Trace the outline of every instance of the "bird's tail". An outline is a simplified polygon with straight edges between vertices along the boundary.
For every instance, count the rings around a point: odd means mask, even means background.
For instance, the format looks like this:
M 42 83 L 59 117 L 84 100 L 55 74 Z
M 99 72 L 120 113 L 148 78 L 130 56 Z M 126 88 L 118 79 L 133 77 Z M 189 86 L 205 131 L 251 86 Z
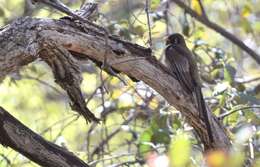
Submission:
M 198 106 L 200 116 L 202 116 L 203 120 L 205 123 L 209 137 L 210 142 L 213 142 L 213 135 L 210 122 L 209 120 L 208 111 L 204 100 L 203 95 L 201 91 L 201 88 L 200 87 L 196 87 L 195 91 L 196 95 L 196 99 Z

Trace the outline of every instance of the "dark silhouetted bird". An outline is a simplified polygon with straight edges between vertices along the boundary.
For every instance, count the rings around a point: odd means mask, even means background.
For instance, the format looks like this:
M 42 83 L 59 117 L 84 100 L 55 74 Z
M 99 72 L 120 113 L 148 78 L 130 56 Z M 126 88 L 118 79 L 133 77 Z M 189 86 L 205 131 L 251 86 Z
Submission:
M 201 91 L 201 83 L 196 62 L 192 54 L 186 45 L 185 41 L 182 35 L 177 33 L 170 35 L 167 39 L 166 44 L 167 46 L 165 52 L 165 63 L 170 72 L 174 74 L 182 87 L 187 94 L 192 95 L 193 98 L 199 111 L 199 114 L 201 118 L 205 124 L 208 132 L 210 142 L 211 141 L 213 141 L 213 136 L 209 119 L 206 105 Z

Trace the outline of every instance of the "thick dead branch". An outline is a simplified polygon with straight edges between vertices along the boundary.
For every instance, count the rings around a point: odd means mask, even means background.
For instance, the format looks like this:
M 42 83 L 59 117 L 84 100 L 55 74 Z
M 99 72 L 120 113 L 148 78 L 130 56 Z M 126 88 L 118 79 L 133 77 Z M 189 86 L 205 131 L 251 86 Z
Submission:
M 31 160 L 42 166 L 49 167 L 88 167 L 88 165 L 64 148 L 47 141 L 37 134 L 32 131 L 12 116 L 5 110 L 1 106 L 0 108 L 0 142 L 2 145 L 10 147 L 15 150 L 19 152 Z
M 224 129 L 215 117 L 210 112 L 209 116 L 214 130 L 214 142 L 212 143 L 207 140 L 208 136 L 204 122 L 201 122 L 196 106 L 193 105 L 191 100 L 184 92 L 176 79 L 167 71 L 165 67 L 152 56 L 150 49 L 145 48 L 135 44 L 121 40 L 112 36 L 106 36 L 103 31 L 92 26 L 77 21 L 73 21 L 68 19 L 54 20 L 24 18 L 18 20 L 0 31 L 0 47 L 2 51 L 0 54 L 0 76 L 4 76 L 9 73 L 21 68 L 22 65 L 26 65 L 36 59 L 38 54 L 43 48 L 40 44 L 42 39 L 48 39 L 63 47 L 71 53 L 75 59 L 82 60 L 90 59 L 99 62 L 103 62 L 106 55 L 108 65 L 119 71 L 124 73 L 129 76 L 143 81 L 163 96 L 171 105 L 180 110 L 187 121 L 195 130 L 200 138 L 206 149 L 217 148 L 224 148 L 226 149 L 231 145 Z

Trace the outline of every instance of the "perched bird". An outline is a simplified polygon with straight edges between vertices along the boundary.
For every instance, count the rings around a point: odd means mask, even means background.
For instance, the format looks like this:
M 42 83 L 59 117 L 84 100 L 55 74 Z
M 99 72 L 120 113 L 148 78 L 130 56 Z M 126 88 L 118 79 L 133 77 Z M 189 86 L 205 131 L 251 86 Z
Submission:
M 199 114 L 201 118 L 204 122 L 206 126 L 209 135 L 209 139 L 212 143 L 213 139 L 213 136 L 209 119 L 206 106 L 201 90 L 201 83 L 196 62 L 191 52 L 186 45 L 185 41 L 182 35 L 177 33 L 171 35 L 167 38 L 166 43 L 167 46 L 165 50 L 165 63 L 170 72 L 174 74 L 182 87 L 187 94 L 192 95 L 193 98 L 199 111 Z

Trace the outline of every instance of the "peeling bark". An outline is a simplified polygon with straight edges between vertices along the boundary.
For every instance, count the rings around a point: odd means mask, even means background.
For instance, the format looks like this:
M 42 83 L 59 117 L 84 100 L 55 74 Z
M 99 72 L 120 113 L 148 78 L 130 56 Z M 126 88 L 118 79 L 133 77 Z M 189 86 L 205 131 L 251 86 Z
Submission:
M 78 63 L 75 59 L 64 47 L 60 46 L 54 42 L 50 39 L 43 39 L 45 40 L 41 40 L 40 46 L 42 49 L 39 53 L 40 58 L 48 64 L 51 68 L 54 75 L 55 81 L 55 82 L 63 88 L 67 93 L 72 103 L 71 104 L 71 108 L 76 111 L 81 115 L 83 115 L 86 121 L 89 122 L 93 121 L 95 122 L 99 122 L 99 119 L 95 117 L 95 115 L 86 107 L 86 103 L 82 92 L 80 88 L 80 85 L 82 81 L 82 78 L 80 68 Z

